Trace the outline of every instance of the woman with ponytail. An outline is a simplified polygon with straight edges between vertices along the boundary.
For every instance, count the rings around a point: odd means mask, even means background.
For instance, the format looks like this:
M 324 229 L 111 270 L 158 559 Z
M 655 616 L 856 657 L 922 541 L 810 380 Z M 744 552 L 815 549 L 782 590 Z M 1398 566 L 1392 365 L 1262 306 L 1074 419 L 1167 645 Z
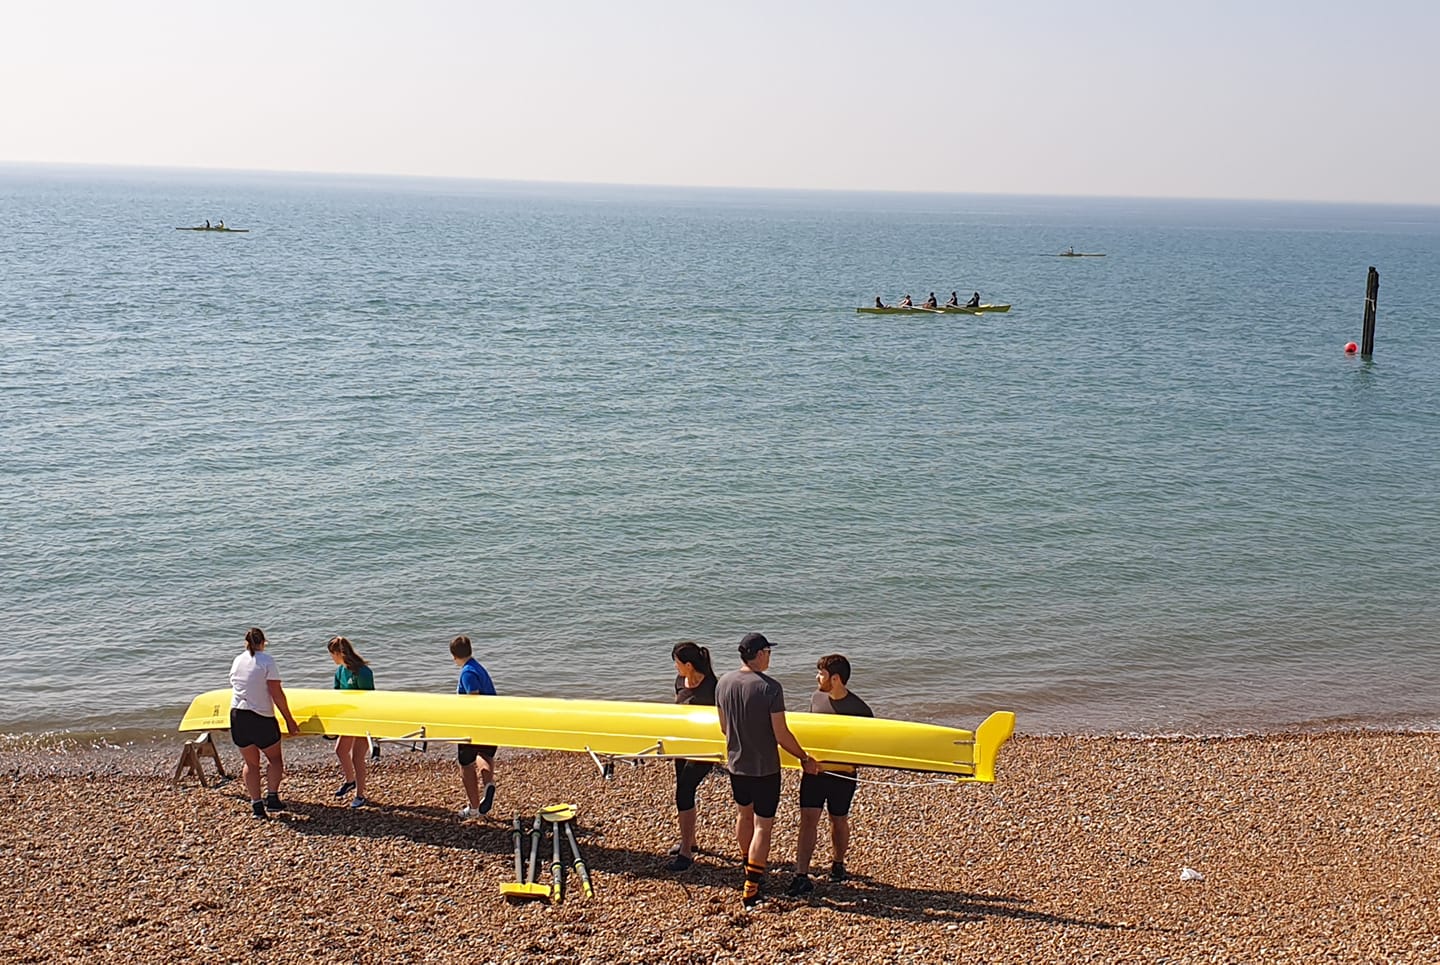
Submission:
M 354 809 L 367 805 L 366 789 L 368 741 L 356 736 L 341 736 L 336 743 L 336 752 L 344 780 L 334 796 L 342 799 L 353 790 L 356 794 L 350 805 Z M 334 676 L 333 688 L 343 690 L 374 690 L 373 674 L 366 662 L 358 654 L 349 640 L 342 636 L 335 636 L 328 641 L 327 648 L 337 666 Z
M 700 784 L 713 768 L 713 763 L 676 759 L 675 764 L 676 783 L 675 800 L 681 841 L 671 850 L 671 857 L 665 868 L 678 872 L 691 868 L 696 842 L 696 792 Z M 714 706 L 716 679 L 708 649 L 690 641 L 683 641 L 672 648 L 672 659 L 677 674 L 674 686 L 676 703 Z
M 232 740 L 240 750 L 243 759 L 242 776 L 256 818 L 265 819 L 268 811 L 277 811 L 285 809 L 278 793 L 283 774 L 283 761 L 280 730 L 275 715 L 277 709 L 282 713 L 291 736 L 299 733 L 299 727 L 289 709 L 275 661 L 264 651 L 267 643 L 264 631 L 252 626 L 245 636 L 245 650 L 235 658 L 231 666 L 232 702 L 230 716 Z M 260 756 L 263 752 L 267 760 L 266 781 L 268 793 L 261 799 Z

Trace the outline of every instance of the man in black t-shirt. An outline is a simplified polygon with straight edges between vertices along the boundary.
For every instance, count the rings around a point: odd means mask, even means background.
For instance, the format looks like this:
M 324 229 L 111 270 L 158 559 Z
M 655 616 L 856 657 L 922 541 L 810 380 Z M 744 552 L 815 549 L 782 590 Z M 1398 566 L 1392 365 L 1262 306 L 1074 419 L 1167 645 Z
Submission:
M 786 892 L 793 897 L 803 896 L 815 890 L 809 874 L 822 809 L 828 809 L 831 823 L 832 862 L 831 879 L 839 882 L 846 878 L 845 861 L 849 840 L 848 814 L 856 788 L 856 769 L 850 766 L 828 764 L 820 774 L 806 774 L 802 777 L 799 794 L 801 817 L 798 835 L 794 878 Z M 817 689 L 811 696 L 810 712 L 873 717 L 870 707 L 860 698 L 847 689 L 852 667 L 843 655 L 833 654 L 822 657 L 817 663 Z

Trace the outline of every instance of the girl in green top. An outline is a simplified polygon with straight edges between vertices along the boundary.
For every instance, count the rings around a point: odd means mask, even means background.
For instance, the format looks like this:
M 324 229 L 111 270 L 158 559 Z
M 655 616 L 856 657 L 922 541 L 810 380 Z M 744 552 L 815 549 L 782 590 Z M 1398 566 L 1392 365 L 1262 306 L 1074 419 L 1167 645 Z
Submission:
M 344 781 L 335 793 L 335 797 L 343 798 L 353 790 L 356 794 L 350 805 L 354 809 L 366 806 L 366 787 L 368 742 L 359 737 L 343 736 L 337 740 L 336 751 Z M 349 640 L 342 636 L 335 636 L 328 642 L 327 647 L 337 667 L 334 677 L 334 689 L 349 690 L 374 690 L 373 672 L 358 654 Z

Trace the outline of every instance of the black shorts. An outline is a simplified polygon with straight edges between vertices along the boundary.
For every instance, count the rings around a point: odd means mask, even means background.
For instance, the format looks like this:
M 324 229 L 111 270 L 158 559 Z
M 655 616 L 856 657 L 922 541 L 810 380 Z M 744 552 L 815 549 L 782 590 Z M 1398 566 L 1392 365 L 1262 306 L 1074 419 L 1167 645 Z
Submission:
M 777 772 L 772 775 L 757 777 L 731 774 L 730 779 L 733 799 L 738 806 L 753 806 L 755 816 L 762 818 L 774 818 L 777 812 L 781 793 L 781 774 Z
M 248 710 L 232 708 L 230 712 L 230 727 L 232 740 L 235 746 L 241 748 L 252 746 L 267 749 L 282 740 L 277 718 L 263 715 Z
M 848 816 L 857 786 L 856 781 L 851 777 L 839 776 L 835 774 L 822 773 L 817 775 L 806 774 L 802 777 L 799 793 L 799 804 L 802 809 L 825 807 L 832 816 Z
M 487 764 L 493 767 L 493 761 L 498 749 L 495 745 L 457 744 L 457 754 L 459 763 L 463 768 L 473 765 L 478 757 L 484 758 Z

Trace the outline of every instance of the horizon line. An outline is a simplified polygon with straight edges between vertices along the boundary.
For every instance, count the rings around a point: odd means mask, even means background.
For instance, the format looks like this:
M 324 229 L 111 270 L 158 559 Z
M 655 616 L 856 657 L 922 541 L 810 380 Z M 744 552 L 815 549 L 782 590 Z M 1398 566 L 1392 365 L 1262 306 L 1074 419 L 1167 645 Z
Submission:
M 1358 201 L 1291 197 L 1275 198 L 1210 195 L 1142 195 L 1076 194 L 1006 191 L 995 192 L 882 188 L 832 188 L 635 182 L 508 178 L 491 176 L 344 171 L 279 168 L 238 168 L 117 162 L 12 160 L 0 158 L 0 168 L 71 168 L 113 170 L 174 171 L 191 173 L 293 176 L 318 176 L 339 178 L 508 184 L 521 185 L 641 189 L 650 188 L 699 191 L 735 191 L 819 194 L 870 194 L 874 195 L 1076 199 L 1123 201 L 1160 201 L 1322 205 L 1364 207 L 1440 208 L 1440 201 Z

